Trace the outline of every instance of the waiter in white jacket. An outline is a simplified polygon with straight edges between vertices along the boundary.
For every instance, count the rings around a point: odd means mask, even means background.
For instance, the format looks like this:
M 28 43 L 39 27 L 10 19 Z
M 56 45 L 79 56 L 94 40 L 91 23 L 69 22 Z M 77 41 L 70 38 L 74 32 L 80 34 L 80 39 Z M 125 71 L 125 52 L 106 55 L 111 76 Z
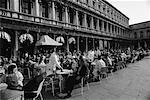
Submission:
M 46 71 L 47 75 L 53 74 L 56 70 L 56 67 L 62 70 L 64 69 L 60 66 L 59 58 L 57 54 L 56 49 L 54 49 L 54 51 L 51 55 L 49 59 L 49 63 L 47 65 Z

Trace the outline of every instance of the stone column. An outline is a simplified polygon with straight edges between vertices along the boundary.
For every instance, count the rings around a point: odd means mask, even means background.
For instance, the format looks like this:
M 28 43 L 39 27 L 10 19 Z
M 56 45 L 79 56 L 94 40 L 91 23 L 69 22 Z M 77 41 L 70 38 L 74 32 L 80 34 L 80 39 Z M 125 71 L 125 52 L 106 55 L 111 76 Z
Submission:
M 76 21 L 75 21 L 78 29 L 79 23 L 79 17 L 78 19 L 79 15 L 78 17 L 78 11 L 76 11 Z
M 52 20 L 56 20 L 56 12 L 55 3 L 56 2 L 52 1 Z M 52 23 L 55 24 L 55 22 Z
M 14 50 L 13 54 L 16 59 L 18 56 L 17 52 L 19 48 L 19 32 L 17 31 L 15 31 L 15 43 Z
M 107 23 L 106 21 L 106 32 L 109 33 L 109 26 L 108 28 L 109 24 L 108 21 Z
M 65 7 L 65 21 L 67 28 L 68 26 L 69 21 L 68 18 L 68 7 Z
M 80 49 L 78 48 L 80 47 L 79 44 L 79 36 L 77 36 L 77 51 L 78 53 Z
M 99 19 L 97 19 L 97 23 L 96 28 L 99 32 L 100 28 L 99 23 Z
M 112 24 L 110 24 L 110 34 L 112 34 Z
M 88 52 L 88 38 L 86 37 L 85 36 L 86 40 L 86 52 Z
M 56 35 L 54 33 L 53 38 L 55 41 L 56 39 Z
M 38 1 L 40 0 L 35 0 L 35 11 L 36 17 L 37 15 L 39 18 L 39 14 L 40 6 Z
M 69 36 L 67 34 L 67 42 L 66 40 L 67 44 L 67 51 L 69 51 L 69 40 L 68 42 L 69 37 L 68 39 Z
M 91 29 L 94 29 L 94 25 L 93 18 L 91 15 Z
M 95 49 L 95 41 L 94 36 L 92 41 L 93 43 L 93 49 Z
M 116 35 L 118 35 L 118 27 L 116 26 L 117 27 L 116 30 Z
M 141 46 L 140 41 L 138 41 L 138 48 L 142 47 Z
M 108 46 L 108 50 L 111 49 L 110 46 L 110 41 L 107 42 Z
M 14 11 L 19 12 L 19 0 L 10 0 L 10 7 L 11 5 L 10 9 L 12 9 Z
M 147 43 L 148 42 L 144 41 L 144 47 L 147 48 Z
M 85 28 L 87 28 L 87 16 L 85 12 L 84 14 L 84 18 L 83 23 Z
M 104 21 L 102 19 L 101 23 L 102 21 L 102 30 L 104 33 Z
M 89 4 L 88 5 L 93 7 L 93 0 L 88 0 L 89 2 Z
M 97 0 L 96 0 L 95 5 L 96 3 L 96 9 L 99 10 L 98 3 L 99 5 L 99 1 Z

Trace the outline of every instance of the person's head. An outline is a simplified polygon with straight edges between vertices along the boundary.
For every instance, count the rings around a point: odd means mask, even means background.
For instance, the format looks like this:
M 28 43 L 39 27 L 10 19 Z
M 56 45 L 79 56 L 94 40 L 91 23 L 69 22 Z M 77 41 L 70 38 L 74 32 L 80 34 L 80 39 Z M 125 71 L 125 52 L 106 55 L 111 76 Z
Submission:
M 16 72 L 17 72 L 17 67 L 15 63 L 13 63 L 9 65 L 8 68 L 8 74 L 12 74 Z
M 35 76 L 42 75 L 40 74 L 46 73 L 44 67 L 43 69 L 42 65 L 39 65 L 36 69 L 34 73 Z
M 98 60 L 102 59 L 102 56 L 98 55 Z

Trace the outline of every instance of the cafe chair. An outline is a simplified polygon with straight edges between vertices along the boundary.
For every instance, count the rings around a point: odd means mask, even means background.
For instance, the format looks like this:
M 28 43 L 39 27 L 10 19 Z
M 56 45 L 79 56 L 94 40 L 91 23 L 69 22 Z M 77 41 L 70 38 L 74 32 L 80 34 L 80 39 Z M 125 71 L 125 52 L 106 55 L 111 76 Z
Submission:
M 30 69 L 28 68 L 23 68 L 23 72 L 24 76 L 26 79 L 30 79 L 31 78 Z
M 50 88 L 49 87 L 51 86 L 52 93 L 54 97 L 55 94 L 55 92 L 54 88 L 55 90 L 54 81 L 54 76 L 47 76 L 43 85 L 44 87 L 45 85 L 45 91 L 47 92 Z
M 101 80 L 104 76 L 107 80 L 108 78 L 107 79 L 108 75 L 108 67 L 102 67 L 100 70 L 99 76 L 99 80 Z M 103 77 L 102 78 L 102 76 L 103 76 Z
M 40 84 L 37 91 L 24 91 L 25 95 L 26 93 L 29 94 L 35 94 L 37 95 L 33 98 L 32 99 L 35 100 L 39 97 L 37 96 L 40 96 L 41 100 L 43 100 L 43 98 L 41 92 L 43 85 L 43 84 L 45 80 L 44 78 L 43 80 Z M 25 96 L 25 100 L 27 99 L 31 99 L 32 98 L 26 98 Z M 34 85 L 34 84 L 33 83 L 33 85 Z
M 88 76 L 84 76 L 86 77 L 82 77 L 81 82 L 81 94 L 83 95 L 84 86 L 84 82 L 86 82 L 87 87 L 88 91 L 89 89 Z

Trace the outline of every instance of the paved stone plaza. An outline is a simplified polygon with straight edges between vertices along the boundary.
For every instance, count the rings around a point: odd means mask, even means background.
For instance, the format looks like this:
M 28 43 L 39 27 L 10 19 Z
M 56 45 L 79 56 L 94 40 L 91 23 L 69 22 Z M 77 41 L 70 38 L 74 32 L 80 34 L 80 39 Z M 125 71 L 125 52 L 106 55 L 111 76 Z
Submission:
M 100 82 L 96 82 L 90 83 L 90 90 L 86 90 L 88 89 L 85 87 L 83 96 L 81 95 L 80 88 L 73 90 L 72 97 L 65 100 L 150 100 L 150 57 L 147 57 L 142 60 L 138 62 L 132 63 L 134 64 L 128 64 L 128 68 L 120 70 L 120 71 L 114 73 L 113 76 L 109 76 L 108 80 L 104 79 Z M 49 92 L 44 95 L 44 99 L 49 100 L 61 100 L 57 98 L 52 98 L 51 95 L 48 95 Z

